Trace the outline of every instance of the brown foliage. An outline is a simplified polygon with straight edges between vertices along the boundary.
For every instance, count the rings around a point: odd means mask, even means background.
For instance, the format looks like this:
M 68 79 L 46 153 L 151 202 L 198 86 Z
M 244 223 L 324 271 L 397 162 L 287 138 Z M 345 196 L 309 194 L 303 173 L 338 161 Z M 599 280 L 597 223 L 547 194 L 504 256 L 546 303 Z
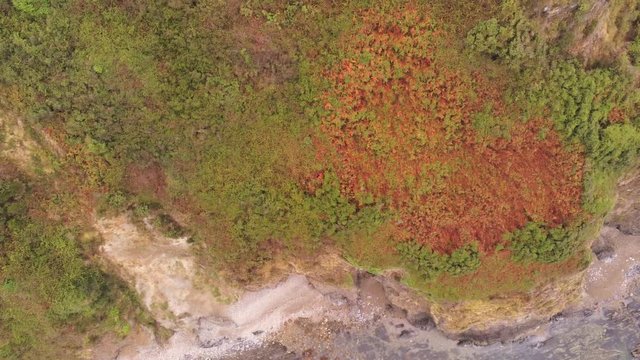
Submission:
M 127 187 L 132 193 L 139 194 L 152 195 L 158 198 L 164 198 L 166 194 L 166 177 L 162 168 L 158 163 L 152 163 L 144 166 L 135 164 L 130 165 L 127 169 L 126 174 L 126 179 Z
M 357 200 L 370 193 L 376 199 L 387 199 L 401 217 L 402 238 L 413 238 L 443 252 L 450 252 L 468 242 L 477 240 L 485 252 L 493 249 L 504 233 L 521 227 L 529 220 L 544 222 L 553 226 L 571 221 L 579 213 L 584 155 L 578 150 L 567 152 L 548 120 L 536 119 L 525 122 L 504 120 L 509 115 L 500 97 L 501 90 L 479 75 L 451 68 L 438 50 L 442 33 L 430 21 L 415 10 L 410 9 L 399 13 L 387 14 L 368 11 L 362 15 L 363 24 L 358 32 L 345 40 L 345 59 L 325 74 L 333 86 L 325 95 L 325 107 L 330 113 L 323 120 L 321 127 L 329 142 L 317 141 L 319 156 L 330 161 L 340 177 L 344 193 Z M 510 125 L 508 136 L 494 136 L 480 140 L 473 124 L 474 115 L 488 110 L 491 117 Z

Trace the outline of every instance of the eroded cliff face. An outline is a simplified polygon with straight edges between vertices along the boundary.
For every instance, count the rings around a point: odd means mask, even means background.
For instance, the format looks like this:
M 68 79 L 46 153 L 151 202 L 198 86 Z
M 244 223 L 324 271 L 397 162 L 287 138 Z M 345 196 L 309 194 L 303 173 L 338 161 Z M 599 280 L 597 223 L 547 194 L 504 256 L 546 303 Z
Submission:
M 489 300 L 464 301 L 450 304 L 434 304 L 431 309 L 432 314 L 440 330 L 455 339 L 469 339 L 475 343 L 484 344 L 513 338 L 534 327 L 549 320 L 553 316 L 580 300 L 582 293 L 582 282 L 584 273 L 580 272 L 534 289 L 529 294 L 512 294 Z
M 115 353 L 122 359 L 178 359 L 186 355 L 216 357 L 262 344 L 266 335 L 278 331 L 285 322 L 298 318 L 317 318 L 318 314 L 331 313 L 338 317 L 339 309 L 334 308 L 330 297 L 325 296 L 311 285 L 304 275 L 294 274 L 284 277 L 273 285 L 252 292 L 231 287 L 214 274 L 205 274 L 199 266 L 186 238 L 169 238 L 156 231 L 148 219 L 139 225 L 124 214 L 116 217 L 99 219 L 94 225 L 105 240 L 99 251 L 103 258 L 138 294 L 143 304 L 159 324 L 171 333 L 166 340 L 155 337 L 150 330 L 143 327 L 135 329 L 132 335 L 123 341 L 108 339 L 97 346 L 93 352 L 96 358 L 108 358 Z
M 636 169 L 621 179 L 618 185 L 617 190 L 616 204 L 605 220 L 605 225 L 616 228 L 626 235 L 640 235 L 640 170 Z

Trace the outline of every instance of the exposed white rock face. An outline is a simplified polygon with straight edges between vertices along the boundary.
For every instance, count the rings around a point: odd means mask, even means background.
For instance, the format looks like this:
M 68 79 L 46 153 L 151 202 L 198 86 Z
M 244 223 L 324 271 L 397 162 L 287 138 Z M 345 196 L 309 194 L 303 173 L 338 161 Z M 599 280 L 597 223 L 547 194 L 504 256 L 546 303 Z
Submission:
M 145 339 L 145 346 L 128 346 L 129 352 L 120 354 L 119 359 L 181 359 L 186 355 L 216 358 L 226 353 L 260 345 L 268 335 L 279 330 L 282 325 L 290 319 L 319 317 L 333 305 L 325 296 L 313 287 L 304 275 L 291 275 L 277 286 L 243 294 L 234 304 L 226 305 L 217 299 L 212 289 L 197 285 L 198 267 L 186 238 L 170 239 L 154 231 L 149 222 L 145 222 L 147 229 L 140 229 L 125 215 L 112 218 L 97 220 L 96 227 L 105 241 L 101 248 L 103 257 L 117 267 L 120 273 L 138 292 L 144 304 L 161 325 L 176 332 L 163 347 L 156 342 Z
M 194 278 L 196 274 L 195 262 L 185 238 L 171 239 L 152 232 L 144 232 L 131 223 L 125 215 L 97 221 L 97 228 L 106 241 L 101 248 L 104 257 L 119 268 L 123 277 L 132 283 L 144 304 L 152 313 L 162 326 L 175 330 L 185 326 L 193 326 L 193 320 L 203 316 L 222 315 L 223 307 L 216 300 L 210 289 L 194 287 Z

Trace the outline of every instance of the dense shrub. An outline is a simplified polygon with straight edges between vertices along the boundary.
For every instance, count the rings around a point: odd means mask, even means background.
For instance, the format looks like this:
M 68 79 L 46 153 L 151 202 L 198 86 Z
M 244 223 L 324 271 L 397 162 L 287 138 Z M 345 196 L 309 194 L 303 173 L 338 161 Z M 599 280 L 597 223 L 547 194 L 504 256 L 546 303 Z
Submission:
M 472 121 L 472 125 L 476 132 L 477 141 L 480 142 L 489 143 L 491 139 L 499 138 L 510 139 L 510 129 L 512 125 L 508 119 L 500 118 L 492 114 L 492 109 L 489 107 L 483 111 L 476 114 Z
M 551 263 L 560 261 L 565 259 L 575 252 L 578 241 L 578 235 L 576 229 L 572 229 L 563 227 L 549 228 L 543 224 L 534 222 L 530 222 L 523 228 L 517 230 L 505 235 L 505 240 L 509 242 L 514 260 L 522 262 L 527 262 L 534 261 L 546 263 Z
M 161 233 L 170 238 L 179 238 L 185 236 L 187 233 L 185 229 L 174 219 L 169 215 L 164 213 L 160 213 L 154 218 L 153 223 Z
M 431 250 L 428 246 L 419 244 L 415 242 L 406 242 L 398 244 L 397 249 L 405 264 L 416 271 L 425 279 L 431 279 L 444 273 L 452 275 L 461 275 L 473 272 L 480 266 L 480 257 L 477 243 L 470 243 L 453 251 L 450 255 L 437 253 Z
M 591 158 L 595 166 L 623 168 L 632 161 L 638 148 L 638 131 L 636 125 L 620 124 L 637 116 L 638 91 L 632 87 L 629 76 L 612 69 L 598 68 L 587 70 L 576 61 L 561 59 L 545 46 L 523 13 L 517 1 L 506 1 L 499 16 L 479 23 L 468 33 L 466 42 L 468 47 L 475 51 L 507 62 L 520 72 L 521 82 L 516 82 L 514 87 L 523 89 L 510 99 L 539 115 L 551 116 L 555 123 L 557 129 L 569 143 L 578 143 L 584 145 L 587 156 Z M 532 68 L 527 59 L 536 59 Z M 629 49 L 632 54 L 635 45 L 631 44 Z
M 501 13 L 499 18 L 493 18 L 480 22 L 468 32 L 466 39 L 467 46 L 473 50 L 490 57 L 494 60 L 499 60 L 514 66 L 520 66 L 524 60 L 537 59 L 543 56 L 545 50 L 544 43 L 538 36 L 530 22 L 525 16 L 520 9 L 513 1 L 506 1 L 502 6 Z
M 522 122 L 506 110 L 500 96 L 501 89 L 479 74 L 454 65 L 460 55 L 447 54 L 442 32 L 437 23 L 419 11 L 411 9 L 386 12 L 371 11 L 362 13 L 362 23 L 347 38 L 341 60 L 325 73 L 332 86 L 322 95 L 327 111 L 319 126 L 330 142 L 320 143 L 318 153 L 332 164 L 341 181 L 343 193 L 356 199 L 362 192 L 371 195 L 375 201 L 386 200 L 402 220 L 399 231 L 404 237 L 398 241 L 410 239 L 429 245 L 433 251 L 448 253 L 472 240 L 478 241 L 481 251 L 492 251 L 503 232 L 524 224 L 527 211 L 549 222 L 570 218 L 579 211 L 579 197 L 582 169 L 582 154 L 565 150 L 561 140 L 546 121 Z
M 270 240 L 279 242 L 293 250 L 313 249 L 318 247 L 323 239 L 333 236 L 341 236 L 346 232 L 361 229 L 371 229 L 380 225 L 384 219 L 379 207 L 374 205 L 358 207 L 341 194 L 337 177 L 329 172 L 324 175 L 322 184 L 309 196 L 293 185 L 279 191 L 271 189 L 255 187 L 238 194 L 242 205 L 234 217 L 233 231 L 237 244 L 234 250 L 226 254 L 234 260 L 250 261 L 253 257 L 259 262 L 270 256 L 269 249 L 264 248 L 265 243 Z
M 12 0 L 12 3 L 15 8 L 27 14 L 32 15 L 44 15 L 48 13 L 50 4 L 48 0 Z
M 582 208 L 586 213 L 603 217 L 613 204 L 613 194 L 611 190 L 616 180 L 616 176 L 635 162 L 640 144 L 640 133 L 637 126 L 639 95 L 638 90 L 631 81 L 632 77 L 624 73 L 624 70 L 600 67 L 586 68 L 575 60 L 569 60 L 559 55 L 559 50 L 542 48 L 542 54 L 533 66 L 522 60 L 511 63 L 518 73 L 519 80 L 514 82 L 508 97 L 509 101 L 517 104 L 525 110 L 526 118 L 549 117 L 554 121 L 555 129 L 561 134 L 569 148 L 584 148 L 587 165 L 583 183 Z M 502 22 L 512 23 L 517 17 L 517 11 L 504 18 Z M 482 25 L 491 29 L 493 25 Z
M 585 70 L 574 61 L 560 61 L 553 64 L 542 80 L 530 84 L 525 97 L 530 103 L 542 108 L 548 108 L 557 128 L 569 143 L 583 144 L 587 154 L 597 166 L 619 169 L 629 164 L 633 159 L 639 145 L 638 140 L 640 135 L 636 126 L 628 122 L 635 114 L 638 101 L 637 90 L 632 88 L 628 78 L 614 70 L 604 69 Z
M 640 132 L 638 128 L 628 123 L 623 124 L 613 124 L 604 128 L 601 132 L 601 138 L 597 151 L 593 156 L 595 161 L 603 167 L 613 169 L 621 169 L 631 164 L 636 160 L 640 146 Z
M 11 7 L 0 7 L 0 85 L 16 89 L 29 112 L 30 120 L 44 122 L 60 131 L 71 149 L 69 158 L 86 170 L 92 190 L 107 190 L 103 200 L 108 208 L 123 210 L 127 204 L 124 180 L 126 166 L 141 160 L 156 159 L 172 174 L 170 193 L 207 214 L 207 224 L 230 224 L 222 236 L 204 234 L 207 239 L 230 236 L 237 246 L 231 251 L 223 251 L 238 263 L 268 253 L 261 246 L 272 238 L 289 245 L 316 247 L 321 237 L 331 235 L 348 227 L 344 220 L 364 221 L 354 206 L 339 197 L 339 183 L 330 192 L 326 186 L 316 193 L 306 192 L 300 185 L 309 174 L 321 170 L 313 159 L 309 113 L 316 110 L 305 101 L 316 101 L 303 81 L 316 82 L 308 76 L 296 79 L 297 65 L 292 61 L 297 44 L 291 44 L 267 24 L 257 32 L 255 19 L 241 18 L 223 2 L 196 2 L 173 7 L 151 2 L 141 2 L 134 7 L 121 4 L 99 2 L 87 7 L 81 2 L 53 2 L 46 16 L 27 17 Z M 338 35 L 332 19 L 310 23 L 309 18 L 321 18 L 316 7 L 286 6 L 277 2 L 244 5 L 273 19 L 273 25 L 320 29 L 316 36 L 326 45 Z M 312 42 L 305 37 L 300 43 L 310 47 Z M 375 210 L 365 210 L 362 214 L 374 214 Z M 313 42 L 313 50 L 323 49 Z M 14 3 L 37 3 L 18 0 Z
M 280 250 L 314 249 L 363 228 L 373 233 L 385 220 L 396 216 L 395 240 L 416 239 L 425 244 L 403 243 L 398 250 L 426 279 L 441 274 L 457 275 L 471 272 L 479 266 L 480 251 L 491 252 L 503 232 L 524 224 L 529 213 L 553 227 L 578 215 L 584 146 L 593 172 L 586 176 L 584 203 L 602 212 L 608 203 L 599 201 L 604 169 L 622 168 L 636 157 L 639 141 L 625 76 L 609 69 L 586 70 L 576 61 L 556 61 L 515 0 L 506 0 L 494 17 L 478 24 L 466 34 L 467 47 L 498 61 L 487 66 L 468 71 L 464 56 L 453 55 L 462 44 L 446 34 L 451 22 L 427 15 L 427 7 L 407 5 L 404 1 L 354 1 L 332 7 L 321 2 L 245 1 L 172 1 L 168 7 L 160 2 L 13 0 L 0 6 L 0 81 L 29 112 L 29 120 L 53 129 L 70 160 L 85 171 L 89 190 L 99 190 L 108 206 L 122 212 L 129 204 L 123 179 L 129 165 L 154 160 L 168 176 L 162 205 L 176 205 L 197 219 L 199 239 L 204 239 L 209 258 L 224 259 L 241 269 L 255 267 Z M 538 232 L 527 228 L 513 232 L 514 251 L 524 259 L 563 259 L 569 239 L 541 225 Z M 457 1 L 434 2 L 441 14 L 455 13 L 456 34 L 487 13 L 480 11 L 470 14 L 474 7 L 483 8 L 494 1 Z M 531 112 L 528 124 L 499 96 L 513 73 L 522 79 L 515 104 Z M 9 227 L 23 209 L 2 207 L 3 239 L 21 236 Z M 56 312 L 60 318 L 85 317 L 85 303 L 71 301 Z M 183 235 L 171 220 L 159 217 L 169 235 Z M 72 240 L 48 239 L 71 252 Z M 552 118 L 568 147 L 562 142 L 545 118 Z M 36 240 L 30 251 L 50 251 Z M 23 191 L 16 189 L 7 199 L 18 199 Z M 150 209 L 136 208 L 137 216 L 146 216 Z

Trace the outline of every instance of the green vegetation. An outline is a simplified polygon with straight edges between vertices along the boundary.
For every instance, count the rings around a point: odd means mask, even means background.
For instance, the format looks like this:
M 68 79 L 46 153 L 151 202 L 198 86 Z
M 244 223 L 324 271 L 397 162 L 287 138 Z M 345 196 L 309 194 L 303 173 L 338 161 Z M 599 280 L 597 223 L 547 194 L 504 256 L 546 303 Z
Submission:
M 26 213 L 26 206 L 23 198 L 24 198 L 26 189 L 24 184 L 20 181 L 13 180 L 15 181 L 4 181 L 0 183 L 0 244 L 6 243 L 11 233 L 11 229 L 18 229 L 23 225 L 22 222 Z
M 628 70 L 595 64 L 589 67 L 565 52 L 566 44 L 546 41 L 518 1 L 402 1 L 363 0 L 332 6 L 316 1 L 206 1 L 134 2 L 16 0 L 0 2 L 0 103 L 24 114 L 26 123 L 49 134 L 62 149 L 56 173 L 30 182 L 69 181 L 67 192 L 52 195 L 63 221 L 44 218 L 24 182 L 4 179 L 0 184 L 0 355 L 39 358 L 63 356 L 54 345 L 73 335 L 69 327 L 94 335 L 110 329 L 124 336 L 135 300 L 93 263 L 69 217 L 89 216 L 92 205 L 105 215 L 131 211 L 138 220 L 148 218 L 169 237 L 190 236 L 199 255 L 216 270 L 225 270 L 238 282 L 260 281 L 260 267 L 277 258 L 311 258 L 328 247 L 337 249 L 352 262 L 372 271 L 402 265 L 410 270 L 407 282 L 437 299 L 487 298 L 500 292 L 522 291 L 583 266 L 578 260 L 586 235 L 580 229 L 599 222 L 613 204 L 613 185 L 619 175 L 635 162 L 640 148 L 639 94 Z M 638 64 L 640 46 L 637 39 L 627 48 L 632 62 Z M 167 214 L 182 213 L 181 224 Z
M 0 4 L 0 54 L 5 60 L 0 67 L 0 82 L 6 87 L 17 88 L 33 120 L 56 129 L 76 155 L 74 165 L 85 171 L 92 188 L 103 190 L 108 207 L 122 209 L 126 202 L 128 165 L 152 158 L 158 160 L 172 177 L 170 197 L 187 201 L 190 210 L 207 214 L 206 223 L 196 227 L 204 234 L 223 223 L 225 236 L 232 237 L 231 243 L 215 241 L 209 236 L 200 236 L 232 263 L 242 259 L 252 264 L 255 258 L 269 257 L 268 240 L 279 239 L 288 247 L 316 247 L 322 238 L 346 227 L 346 222 L 362 222 L 373 210 L 360 211 L 325 186 L 316 193 L 299 185 L 322 167 L 313 161 L 312 128 L 315 108 L 307 105 L 315 98 L 317 79 L 308 78 L 310 60 L 293 61 L 304 56 L 308 50 L 325 51 L 331 38 L 336 37 L 349 12 L 325 20 L 317 6 L 283 6 L 278 2 L 245 3 L 241 16 L 221 2 L 191 4 L 179 2 L 170 7 L 147 2 L 134 9 L 95 2 L 90 9 L 83 9 L 81 2 L 51 3 L 47 16 L 25 17 L 13 7 Z M 282 29 L 296 27 L 317 35 L 294 44 L 286 39 Z M 254 30 L 253 14 L 271 19 Z
M 429 280 L 443 273 L 456 276 L 471 273 L 478 269 L 480 265 L 480 256 L 477 243 L 470 243 L 452 252 L 451 255 L 435 253 L 427 246 L 413 242 L 411 243 L 402 243 L 397 246 L 398 251 L 403 259 L 409 267 L 418 272 L 424 279 Z
M 517 261 L 536 261 L 544 263 L 551 263 L 561 261 L 566 259 L 573 254 L 578 244 L 577 230 L 560 227 L 558 228 L 549 228 L 542 224 L 530 222 L 523 228 L 505 235 L 505 239 L 509 242 L 513 258 Z
M 533 33 L 533 23 L 524 17 L 521 11 L 505 11 L 505 7 L 512 8 L 513 2 L 504 2 L 498 18 L 493 18 L 479 24 L 469 32 L 467 43 L 470 48 L 496 61 L 508 63 L 521 80 L 515 82 L 507 96 L 508 100 L 521 106 L 527 118 L 549 116 L 554 122 L 555 128 L 562 136 L 567 148 L 583 149 L 587 162 L 586 170 L 583 177 L 582 207 L 586 215 L 583 220 L 588 223 L 598 223 L 613 205 L 613 187 L 618 176 L 635 163 L 640 145 L 640 132 L 638 128 L 640 93 L 633 85 L 632 77 L 620 69 L 597 67 L 586 69 L 576 60 L 568 58 L 562 51 L 563 44 L 559 43 L 556 47 L 544 45 Z M 563 261 L 575 253 L 587 239 L 580 232 L 578 228 L 565 226 L 550 228 L 532 221 L 522 228 L 504 235 L 516 261 L 536 261 L 546 263 Z
M 104 273 L 94 265 L 88 265 L 82 255 L 75 231 L 60 225 L 46 224 L 41 220 L 31 218 L 27 213 L 27 186 L 23 181 L 15 180 L 0 180 L 0 202 L 2 206 L 0 232 L 0 358 L 14 359 L 33 358 L 66 358 L 75 349 L 81 348 L 83 339 L 65 329 L 71 327 L 94 338 L 110 330 L 124 337 L 130 329 L 128 314 L 137 308 L 136 298 L 118 282 Z
M 230 262 L 243 262 L 252 261 L 259 263 L 268 259 L 269 249 L 261 248 L 267 239 L 280 239 L 287 248 L 301 252 L 318 249 L 322 240 L 332 236 L 337 237 L 348 236 L 348 232 L 357 231 L 362 228 L 374 228 L 381 225 L 384 219 L 377 206 L 367 206 L 359 208 L 352 204 L 340 193 L 336 176 L 326 172 L 321 185 L 310 196 L 293 187 L 279 192 L 263 189 L 256 193 L 256 188 L 241 194 L 242 205 L 233 216 L 234 220 L 232 227 L 234 237 L 239 243 L 233 250 L 226 254 Z
M 499 60 L 514 66 L 521 66 L 523 62 L 533 59 L 538 59 L 545 51 L 545 44 L 536 33 L 531 23 L 525 16 L 517 1 L 509 0 L 501 4 L 499 18 L 493 18 L 480 22 L 467 33 L 466 44 L 470 49 L 490 57 L 494 60 Z
M 551 109 L 551 115 L 560 133 L 569 141 L 583 144 L 587 153 L 599 166 L 616 168 L 628 165 L 638 144 L 636 140 L 638 131 L 635 127 L 624 123 L 633 116 L 638 100 L 638 93 L 630 88 L 629 78 L 612 70 L 604 69 L 584 70 L 575 62 L 560 61 L 551 65 L 546 76 L 529 88 L 527 99 L 535 106 Z M 619 136 L 619 129 L 624 129 L 630 134 L 624 137 Z M 610 149 L 621 148 L 619 153 Z M 610 119 L 617 114 L 620 119 Z
M 499 138 L 510 139 L 510 130 L 513 124 L 511 124 L 509 120 L 504 118 L 498 118 L 492 114 L 491 108 L 488 108 L 483 111 L 476 114 L 472 121 L 472 125 L 476 132 L 478 141 L 487 143 L 494 138 Z
M 628 52 L 630 59 L 631 63 L 635 66 L 640 66 L 640 36 L 636 36 L 633 42 L 631 42 L 628 48 Z
M 171 238 L 178 238 L 186 235 L 185 229 L 170 216 L 170 215 L 162 213 L 155 217 L 154 222 L 155 227 L 159 229 L 163 233 L 167 236 Z
M 474 272 L 458 275 L 451 275 L 444 273 L 431 279 L 426 279 L 410 267 L 407 277 L 402 280 L 407 284 L 435 301 L 451 302 L 469 300 L 491 300 L 506 294 L 523 293 L 530 291 L 533 287 L 546 284 L 554 280 L 559 279 L 573 273 L 579 269 L 584 269 L 584 264 L 580 261 L 587 252 L 581 252 L 561 262 L 551 263 L 529 262 L 514 262 L 508 252 L 502 251 L 483 257 L 480 265 Z
M 12 0 L 11 2 L 15 8 L 27 14 L 35 16 L 40 15 L 45 15 L 48 13 L 50 4 L 49 5 L 49 0 Z
M 516 95 L 515 98 L 526 99 L 530 110 L 532 115 L 548 109 L 557 129 L 563 136 L 569 146 L 581 146 L 585 151 L 588 163 L 588 171 L 584 174 L 583 209 L 597 218 L 605 215 L 613 204 L 612 191 L 617 177 L 636 161 L 637 153 L 640 146 L 640 132 L 637 125 L 639 97 L 628 76 L 615 70 L 598 68 L 587 71 L 574 61 L 559 61 L 550 64 L 547 72 L 534 78 L 528 77 L 527 89 Z

